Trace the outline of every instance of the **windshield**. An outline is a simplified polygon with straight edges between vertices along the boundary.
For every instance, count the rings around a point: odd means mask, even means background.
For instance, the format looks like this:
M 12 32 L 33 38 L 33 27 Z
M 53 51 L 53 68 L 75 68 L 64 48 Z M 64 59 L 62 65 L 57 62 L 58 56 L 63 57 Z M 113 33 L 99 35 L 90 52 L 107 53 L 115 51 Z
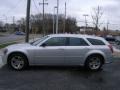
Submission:
M 36 41 L 31 42 L 30 44 L 35 46 L 42 42 L 43 41 L 50 36 L 44 36 L 46 37 L 41 37 L 41 38 L 36 40 Z

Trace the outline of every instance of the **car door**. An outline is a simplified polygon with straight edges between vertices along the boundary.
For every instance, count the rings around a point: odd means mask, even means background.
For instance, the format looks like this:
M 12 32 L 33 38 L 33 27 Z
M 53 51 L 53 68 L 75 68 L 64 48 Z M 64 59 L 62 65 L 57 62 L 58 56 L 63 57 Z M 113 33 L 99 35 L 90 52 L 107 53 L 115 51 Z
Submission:
M 65 64 L 72 65 L 81 65 L 79 64 L 83 63 L 84 58 L 86 53 L 87 53 L 89 49 L 88 48 L 89 46 L 87 42 L 83 39 L 81 38 L 72 37 L 68 38 L 68 44 L 65 49 Z
M 66 38 L 64 37 L 53 37 L 49 39 L 45 42 L 35 51 L 36 53 L 35 60 L 36 64 L 45 65 L 59 65 L 64 64 L 64 51 L 66 43 Z

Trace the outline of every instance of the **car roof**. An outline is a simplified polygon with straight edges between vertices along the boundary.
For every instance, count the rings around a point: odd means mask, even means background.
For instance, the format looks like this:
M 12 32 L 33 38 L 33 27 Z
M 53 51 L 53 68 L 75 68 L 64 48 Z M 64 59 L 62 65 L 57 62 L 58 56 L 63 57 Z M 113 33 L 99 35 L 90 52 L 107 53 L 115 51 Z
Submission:
M 108 45 L 109 43 L 103 38 L 98 36 L 92 35 L 87 35 L 83 34 L 85 35 L 81 34 L 52 34 L 47 36 L 54 37 L 71 37 L 84 38 L 84 39 L 88 38 L 101 40 L 106 44 Z
M 85 35 L 81 34 L 52 34 L 47 36 L 56 37 L 76 37 L 83 38 L 87 38 L 100 39 L 100 40 L 104 38 L 93 35 L 87 35 L 83 34 Z

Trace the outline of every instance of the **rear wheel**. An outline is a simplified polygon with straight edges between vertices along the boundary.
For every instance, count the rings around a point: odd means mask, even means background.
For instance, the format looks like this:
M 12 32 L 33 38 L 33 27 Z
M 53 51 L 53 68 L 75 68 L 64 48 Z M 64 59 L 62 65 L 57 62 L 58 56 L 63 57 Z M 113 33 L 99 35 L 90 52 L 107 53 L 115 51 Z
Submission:
M 101 56 L 97 55 L 91 55 L 93 56 L 89 56 L 87 59 L 86 64 L 85 62 L 85 67 L 89 70 L 93 71 L 97 71 L 100 70 L 103 64 L 102 60 L 103 58 Z
M 13 69 L 17 70 L 21 70 L 26 68 L 28 66 L 28 62 L 26 56 L 22 54 L 18 53 L 13 53 L 15 54 L 11 54 L 8 58 L 8 66 Z

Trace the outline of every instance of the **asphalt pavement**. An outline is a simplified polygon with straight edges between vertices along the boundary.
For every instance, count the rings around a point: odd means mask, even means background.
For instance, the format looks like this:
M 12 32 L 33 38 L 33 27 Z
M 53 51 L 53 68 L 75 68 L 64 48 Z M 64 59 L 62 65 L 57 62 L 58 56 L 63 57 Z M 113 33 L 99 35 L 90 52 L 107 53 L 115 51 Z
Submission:
M 33 66 L 28 68 L 28 69 L 21 71 L 16 71 L 9 69 L 8 68 L 6 65 L 0 68 L 0 90 L 120 90 L 120 60 L 116 58 L 112 64 L 106 64 L 103 68 L 103 69 L 97 72 L 93 72 L 87 71 L 82 67 L 73 67 L 75 66 L 67 67 L 62 67 L 43 66 Z

